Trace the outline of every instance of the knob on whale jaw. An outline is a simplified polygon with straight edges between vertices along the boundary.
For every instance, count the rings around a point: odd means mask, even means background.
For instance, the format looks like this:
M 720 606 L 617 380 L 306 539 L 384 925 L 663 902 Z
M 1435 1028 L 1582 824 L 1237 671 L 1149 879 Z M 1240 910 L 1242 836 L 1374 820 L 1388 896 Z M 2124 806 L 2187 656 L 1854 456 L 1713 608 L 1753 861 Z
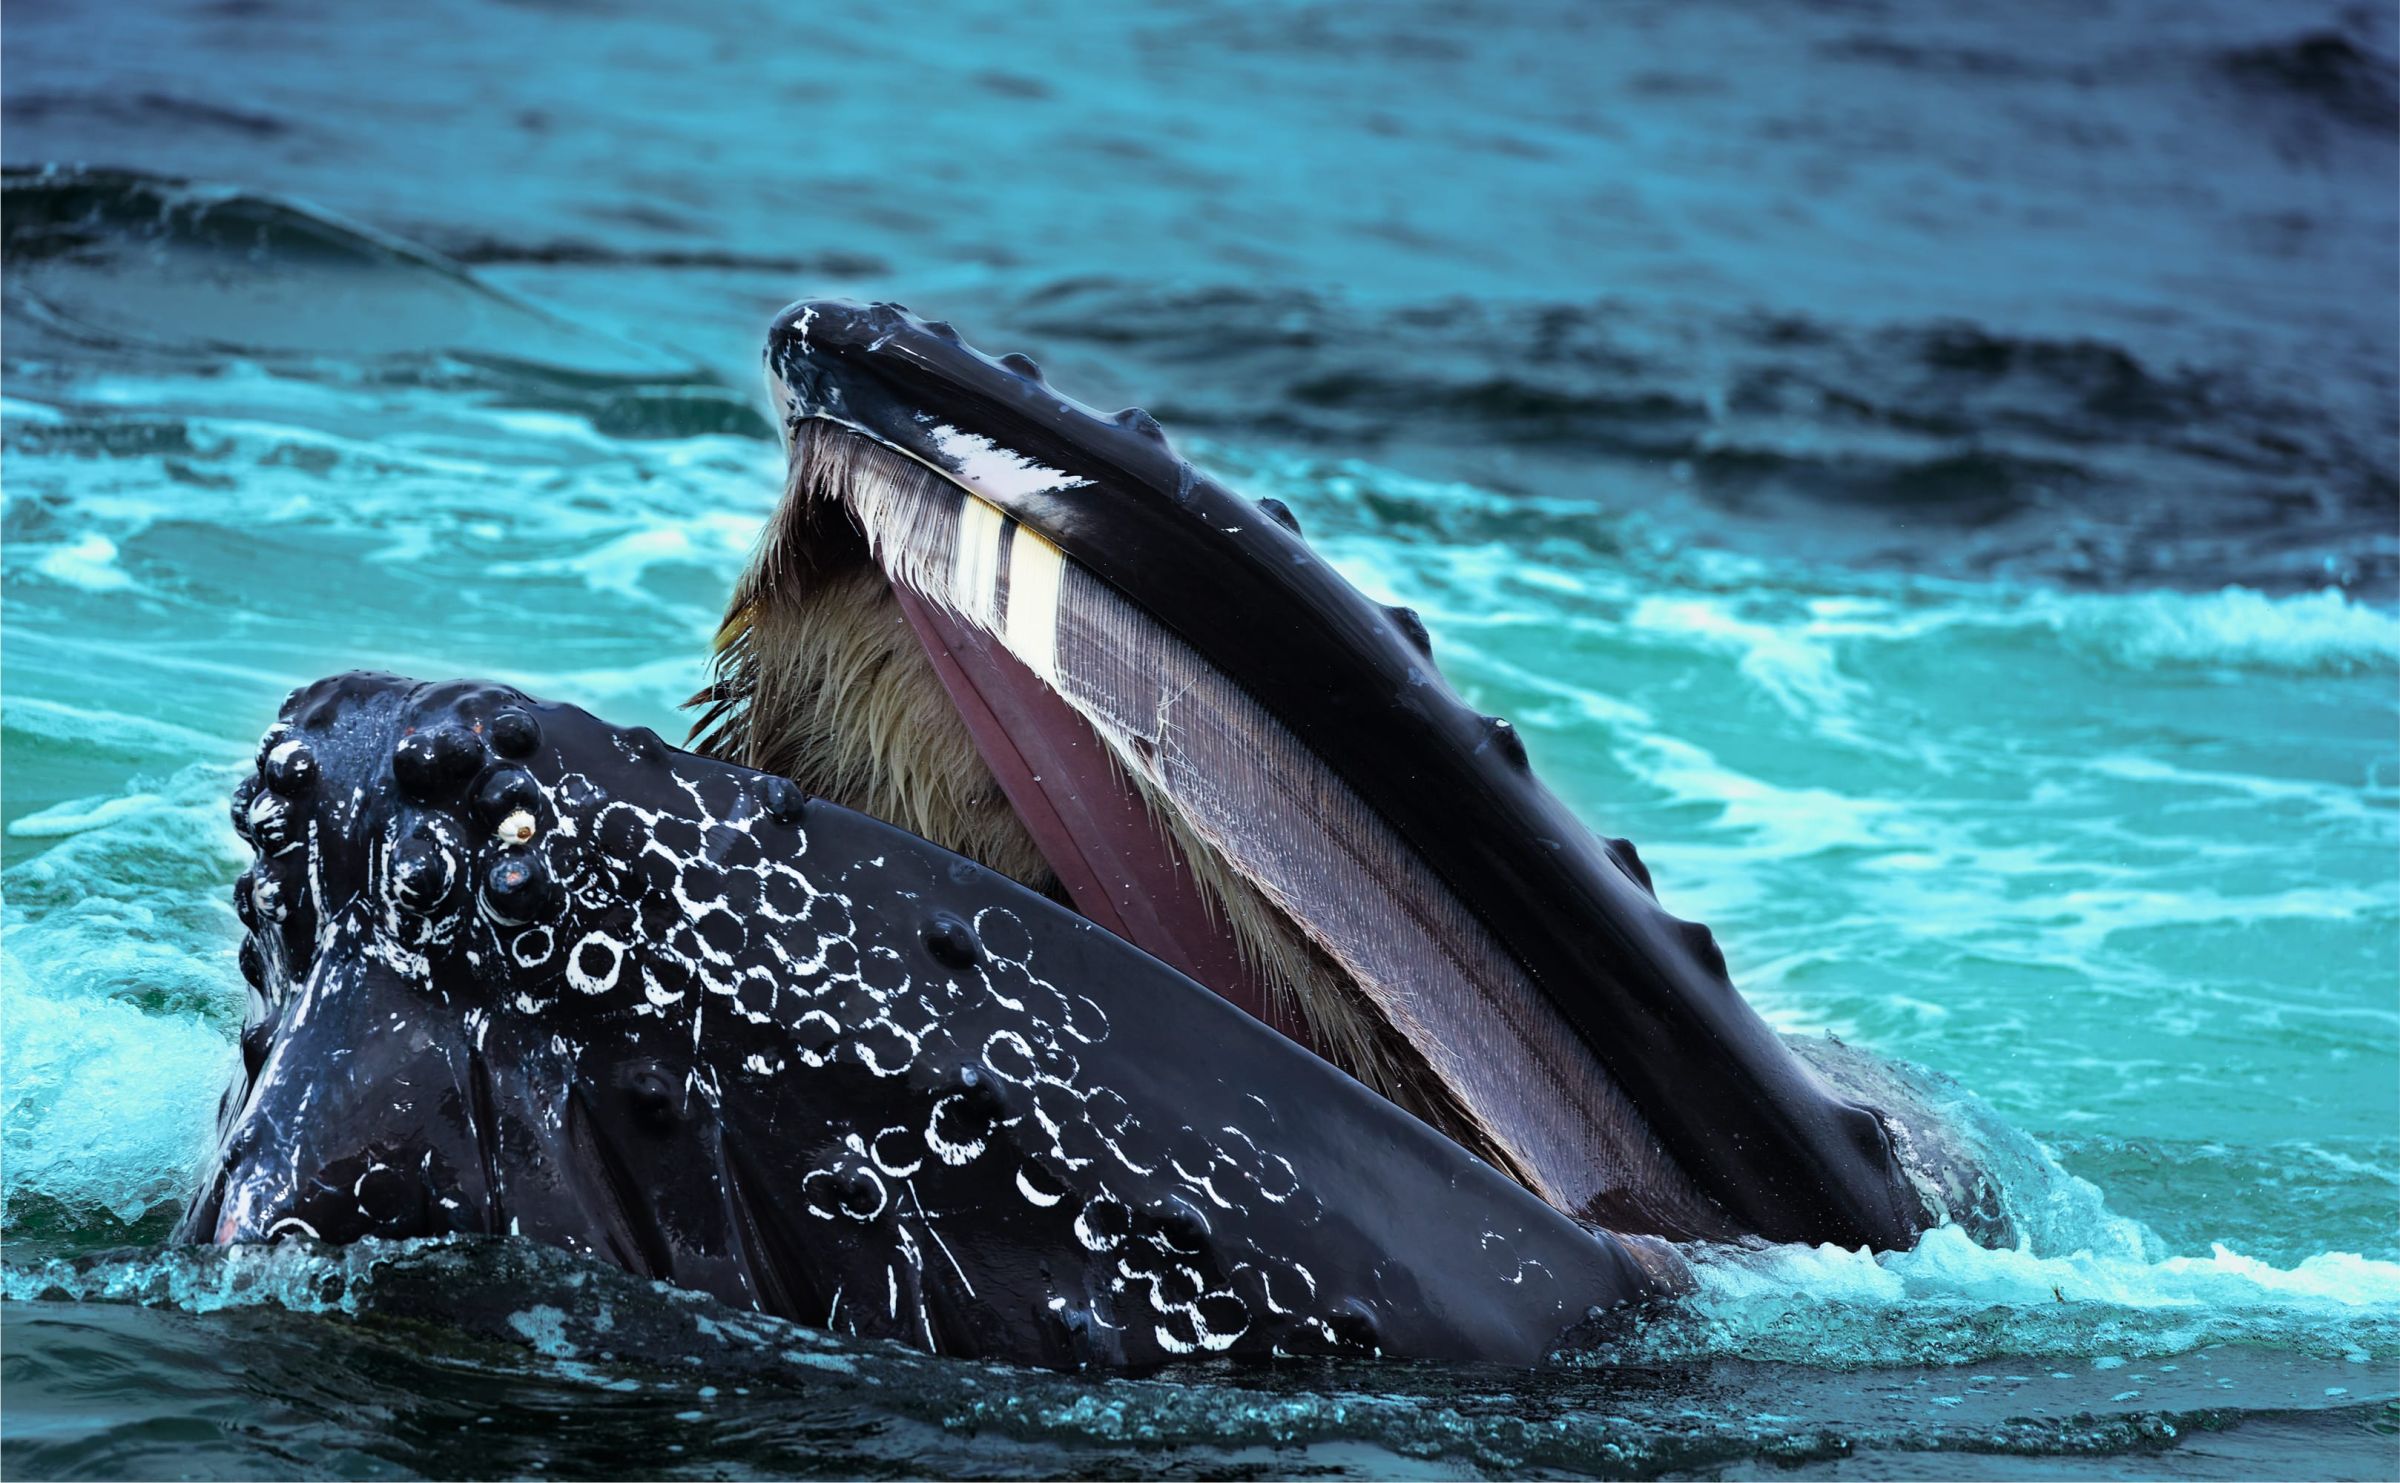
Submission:
M 296 691 L 255 772 L 236 789 L 260 857 L 234 886 L 245 974 L 259 989 L 215 1169 L 178 1228 L 187 1241 L 511 1233 L 789 1317 L 940 1350 L 1047 1364 L 1148 1364 L 1194 1353 L 1398 1353 L 1531 1362 L 1588 1312 L 1671 1288 L 1679 1268 L 1658 1246 L 1586 1232 L 1429 1129 L 1193 983 L 1051 902 L 891 826 L 800 795 L 789 781 L 696 756 L 501 686 L 357 673 Z M 540 820 L 530 840 L 494 826 L 494 816 Z

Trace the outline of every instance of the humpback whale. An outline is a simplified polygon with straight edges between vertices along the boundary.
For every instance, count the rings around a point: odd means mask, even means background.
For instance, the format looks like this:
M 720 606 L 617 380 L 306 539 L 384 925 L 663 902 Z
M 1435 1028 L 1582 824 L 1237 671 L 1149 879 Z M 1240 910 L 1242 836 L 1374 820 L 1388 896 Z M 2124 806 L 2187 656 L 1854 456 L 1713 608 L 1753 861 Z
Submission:
M 959 1353 L 1059 1364 L 1139 1364 L 1191 1353 L 1365 1352 L 1529 1361 L 1591 1312 L 1678 1288 L 1677 1240 L 1750 1238 L 1901 1248 L 1942 1220 L 2005 1238 L 1990 1182 L 1935 1112 L 1854 1057 L 1800 1056 L 1739 997 L 1708 929 L 1667 912 L 1632 844 L 1595 836 L 1536 779 L 1516 729 L 1467 705 L 1443 678 L 1417 615 L 1370 602 L 1310 549 L 1288 509 L 1228 490 L 1178 457 L 1147 413 L 1101 414 L 1057 393 L 1024 356 L 986 357 L 898 306 L 810 300 L 776 317 L 765 363 L 787 450 L 787 488 L 731 598 L 688 750 L 498 686 L 345 674 L 293 692 L 233 805 L 258 858 L 234 888 L 254 1004 L 213 1167 L 180 1228 L 197 1241 L 483 1233 L 540 1239 L 792 1319 Z

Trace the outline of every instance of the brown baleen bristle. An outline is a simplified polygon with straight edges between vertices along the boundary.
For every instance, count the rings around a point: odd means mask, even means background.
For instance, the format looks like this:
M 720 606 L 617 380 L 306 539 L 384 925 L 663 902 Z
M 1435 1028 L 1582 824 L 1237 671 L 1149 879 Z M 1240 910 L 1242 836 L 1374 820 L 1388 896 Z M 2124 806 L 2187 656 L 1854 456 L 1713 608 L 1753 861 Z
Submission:
M 945 542 L 891 535 L 953 529 L 966 492 L 940 473 L 846 430 L 810 420 L 795 430 L 786 493 L 733 595 L 717 641 L 713 684 L 691 702 L 701 708 L 692 743 L 702 752 L 789 777 L 812 793 L 894 823 L 1055 897 L 1058 881 L 983 760 L 890 588 L 896 579 L 940 602 L 947 592 Z M 1348 973 L 1286 913 L 1197 833 L 1137 770 L 1120 768 L 1191 869 L 1209 909 L 1221 915 L 1277 1006 L 1296 1009 L 1319 1047 L 1340 1067 L 1519 1180 L 1532 1183 L 1498 1139 L 1369 1003 Z M 872 554 L 862 525 L 881 533 Z
M 880 571 L 864 560 L 847 568 L 813 571 L 801 580 L 769 578 L 728 617 L 717 657 L 717 675 L 694 740 L 702 752 L 789 777 L 812 794 L 894 823 L 1043 892 L 1056 890 L 1054 875 L 976 749 Z

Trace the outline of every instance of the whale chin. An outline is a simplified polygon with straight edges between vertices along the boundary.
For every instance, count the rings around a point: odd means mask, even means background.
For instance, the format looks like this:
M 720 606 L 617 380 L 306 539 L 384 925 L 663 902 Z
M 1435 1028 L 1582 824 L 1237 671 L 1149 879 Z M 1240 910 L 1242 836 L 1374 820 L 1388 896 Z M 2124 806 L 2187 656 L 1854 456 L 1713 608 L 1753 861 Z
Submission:
M 694 745 L 908 828 L 1043 893 L 1183 972 L 1422 1119 L 1568 1214 L 1618 1231 L 1904 1246 L 1945 1211 L 1928 1195 L 1958 1171 L 1916 1167 L 1902 1122 L 1844 1097 L 1793 1055 L 1738 997 L 1709 931 L 1664 912 L 1630 843 L 1596 838 L 1535 779 L 1517 730 L 1468 706 L 1443 678 L 1417 615 L 1369 602 L 1309 548 L 1287 509 L 1226 490 L 1177 458 L 1146 413 L 1100 414 L 1055 393 L 1023 356 L 987 359 L 896 306 L 814 301 L 779 315 L 765 357 L 789 452 L 786 492 L 728 606 L 711 686 L 695 698 Z

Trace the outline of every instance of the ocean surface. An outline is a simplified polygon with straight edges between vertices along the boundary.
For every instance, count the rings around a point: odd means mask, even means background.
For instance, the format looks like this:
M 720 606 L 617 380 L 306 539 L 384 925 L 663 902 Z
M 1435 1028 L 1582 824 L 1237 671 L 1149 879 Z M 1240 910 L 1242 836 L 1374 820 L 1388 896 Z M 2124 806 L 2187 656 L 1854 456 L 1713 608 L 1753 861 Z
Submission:
M 11 1477 L 810 1474 L 2391 1476 L 2400 1469 L 2400 153 L 2388 7 L 2104 0 L 2006 5 L 1616 3 L 718 5 L 19 3 L 8 12 L 0 670 L 5 725 L 0 1227 L 6 1245 L 0 1465 Z M 677 736 L 724 595 L 779 485 L 755 358 L 767 316 L 802 293 L 898 298 L 1098 406 L 1147 405 L 1189 456 L 1292 510 L 1360 586 L 1425 611 L 1445 670 L 1474 704 L 1515 718 L 1543 775 L 1597 827 L 1638 840 L 1668 906 L 1714 925 L 1740 985 L 1781 1029 L 1859 1043 L 1952 1076 L 2041 1147 L 2008 1176 L 2026 1245 L 1990 1252 L 1940 1230 L 1908 1254 L 1783 1247 L 1699 1252 L 1700 1292 L 1536 1373 L 1362 1363 L 1064 1377 L 837 1341 L 509 1244 L 176 1252 L 163 1239 L 203 1157 L 242 1011 L 226 796 L 287 688 L 343 667 L 492 676 Z

